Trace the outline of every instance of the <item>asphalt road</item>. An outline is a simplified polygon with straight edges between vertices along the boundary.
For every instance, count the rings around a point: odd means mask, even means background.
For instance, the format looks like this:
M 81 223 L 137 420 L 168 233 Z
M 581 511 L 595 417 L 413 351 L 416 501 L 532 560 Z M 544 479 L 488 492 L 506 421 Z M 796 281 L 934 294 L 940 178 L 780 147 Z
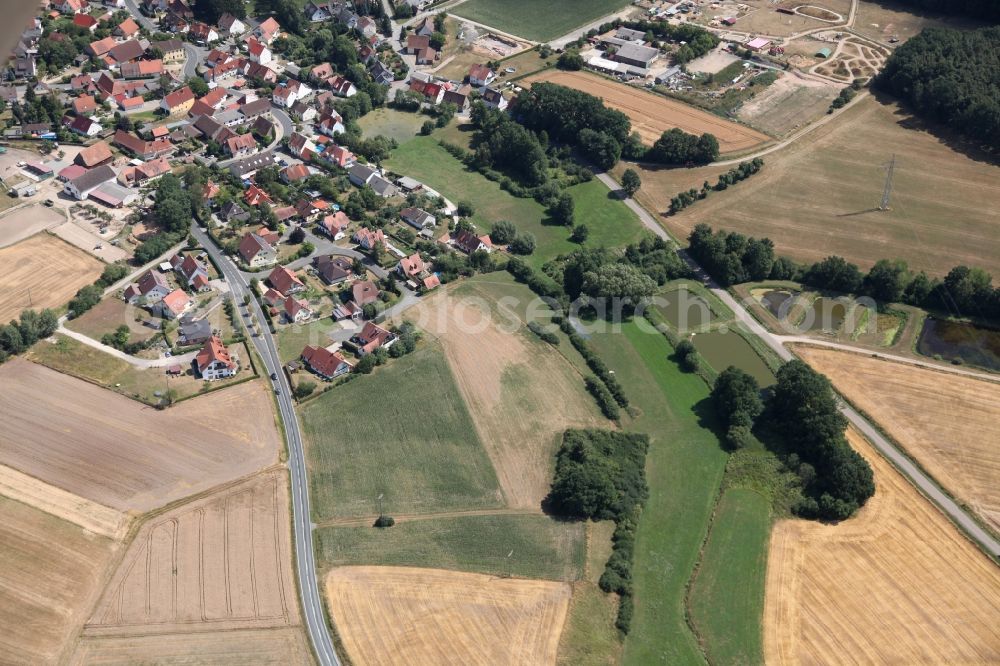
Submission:
M 158 29 L 155 23 L 149 18 L 142 14 L 137 5 L 136 0 L 125 0 L 126 7 L 136 21 L 142 27 L 152 32 L 156 32 Z
M 872 442 L 882 455 L 888 459 L 921 493 L 938 506 L 941 511 L 973 540 L 994 557 L 1000 557 L 1000 542 L 982 527 L 929 477 L 894 445 L 890 442 L 866 419 L 848 404 L 842 402 L 841 410 L 847 419 Z M 796 358 L 782 343 L 781 339 L 768 331 L 726 290 L 721 288 L 685 251 L 680 253 L 695 272 L 698 279 L 734 313 L 737 319 L 755 335 L 760 338 L 781 358 L 786 361 Z M 630 197 L 624 201 L 639 217 L 645 226 L 659 237 L 669 240 L 667 232 L 640 206 Z M 613 191 L 619 191 L 620 187 L 607 173 L 599 173 L 598 178 Z
M 324 612 L 317 579 L 314 554 L 308 480 L 300 429 L 292 402 L 290 387 L 282 370 L 275 341 L 266 324 L 266 320 L 257 300 L 251 297 L 249 308 L 259 324 L 261 335 L 251 338 L 264 363 L 266 374 L 277 377 L 271 383 L 277 394 L 276 399 L 284 425 L 288 447 L 288 465 L 290 470 L 296 571 L 306 626 L 317 660 L 321 666 L 339 666 L 340 662 L 334 648 Z M 242 305 L 244 296 L 250 293 L 249 283 L 237 267 L 215 245 L 205 232 L 194 224 L 192 232 L 220 268 L 232 291 L 238 311 L 243 315 L 248 309 Z

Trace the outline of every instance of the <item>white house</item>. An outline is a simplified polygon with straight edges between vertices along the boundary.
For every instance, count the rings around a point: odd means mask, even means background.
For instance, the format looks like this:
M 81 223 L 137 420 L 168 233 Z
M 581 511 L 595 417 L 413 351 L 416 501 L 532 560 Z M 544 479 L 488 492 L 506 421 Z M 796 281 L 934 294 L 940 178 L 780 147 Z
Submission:
M 117 177 L 115 171 L 106 164 L 90 170 L 80 176 L 65 183 L 64 188 L 64 192 L 68 195 L 78 200 L 84 200 L 95 190 L 102 185 L 108 182 L 114 181 Z
M 212 381 L 234 376 L 238 370 L 238 364 L 221 340 L 216 336 L 212 336 L 198 353 L 194 362 L 202 379 Z
M 273 55 L 268 46 L 254 38 L 250 38 L 247 43 L 248 45 L 249 59 L 253 62 L 262 65 L 267 65 L 272 62 Z

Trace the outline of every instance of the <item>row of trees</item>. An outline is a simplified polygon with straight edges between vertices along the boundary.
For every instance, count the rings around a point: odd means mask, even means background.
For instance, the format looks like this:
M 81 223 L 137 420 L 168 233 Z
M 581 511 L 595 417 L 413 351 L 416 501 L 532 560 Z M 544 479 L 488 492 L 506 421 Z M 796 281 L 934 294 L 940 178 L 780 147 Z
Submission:
M 741 163 L 737 166 L 720 175 L 715 185 L 712 185 L 706 180 L 700 190 L 693 188 L 685 192 L 680 193 L 672 198 L 669 213 L 676 214 L 699 200 L 705 199 L 713 191 L 721 191 L 726 189 L 730 186 L 742 181 L 759 172 L 764 166 L 764 158 L 757 157 L 750 161 Z M 627 170 L 622 179 L 623 187 L 625 182 L 624 176 L 628 174 Z
M 678 128 L 673 128 L 664 132 L 642 158 L 645 161 L 669 165 L 707 164 L 719 158 L 719 145 L 716 137 L 708 132 L 698 136 L 687 133 Z
M 978 143 L 988 150 L 996 151 L 1000 145 L 1000 25 L 972 31 L 943 28 L 928 28 L 893 52 L 875 81 L 875 86 L 907 101 L 919 115 L 929 120 L 944 124 Z M 990 3 L 998 13 L 999 3 Z
M 689 244 L 688 253 L 721 285 L 725 287 L 742 282 L 763 280 L 771 277 L 775 261 L 773 242 L 766 238 L 756 239 L 739 233 L 722 231 L 714 232 L 709 225 L 703 223 L 695 226 L 688 238 Z
M 46 309 L 39 312 L 31 309 L 26 309 L 21 314 L 19 320 L 13 320 L 8 324 L 0 326 L 0 362 L 5 361 L 9 356 L 20 354 L 33 345 L 39 340 L 52 335 L 58 329 L 58 318 L 54 310 Z
M 648 497 L 648 488 L 645 476 L 645 460 L 649 444 L 648 437 L 643 434 L 590 429 L 586 430 L 567 430 L 557 455 L 555 472 L 550 492 L 545 501 L 546 509 L 558 515 L 580 519 L 615 520 L 616 528 L 612 538 L 612 551 L 598 584 L 606 592 L 615 592 L 621 597 L 616 625 L 622 633 L 628 633 L 633 610 L 632 567 L 634 556 L 635 531 L 641 511 Z

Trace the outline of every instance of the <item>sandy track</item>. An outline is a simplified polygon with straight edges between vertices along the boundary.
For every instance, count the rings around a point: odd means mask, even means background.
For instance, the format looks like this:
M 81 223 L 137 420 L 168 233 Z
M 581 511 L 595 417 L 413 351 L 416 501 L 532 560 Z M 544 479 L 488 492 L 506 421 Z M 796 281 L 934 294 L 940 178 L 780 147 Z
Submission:
M 771 537 L 764 614 L 765 661 L 775 664 L 814 664 L 836 662 L 842 664 L 984 664 L 1000 662 L 1000 635 L 996 631 L 1000 594 L 1000 570 L 930 504 L 855 431 L 848 430 L 848 441 L 870 462 L 875 473 L 876 494 L 854 518 L 837 526 L 799 520 L 777 522 Z
M 996 530 L 1000 530 L 1000 426 L 1000 384 L 983 381 L 948 373 L 875 359 L 865 355 L 798 345 L 795 352 L 816 369 L 829 377 L 839 391 L 870 416 L 940 483 L 965 503 Z
M 285 626 L 298 623 L 297 603 L 292 582 L 287 483 L 283 470 L 275 470 L 180 506 L 150 520 L 138 532 L 85 629 L 86 636 L 167 633 Z
M 116 510 L 79 497 L 8 467 L 0 465 L 0 494 L 16 500 L 75 524 L 95 534 L 118 540 L 123 537 L 128 525 L 128 519 L 126 515 Z
M 571 590 L 568 584 L 547 581 L 504 579 L 478 574 L 418 568 L 359 566 L 333 569 L 326 578 L 326 594 L 340 635 L 353 662 L 357 664 L 444 664 L 497 666 L 503 664 L 554 664 L 560 635 L 565 621 Z
M 201 666 L 253 666 L 301 664 L 313 663 L 310 647 L 303 631 L 296 627 L 277 629 L 257 629 L 201 633 L 116 637 L 83 638 L 79 644 L 69 663 L 76 666 L 156 664 L 197 664 Z
M 452 291 L 443 291 L 410 311 L 407 315 L 440 339 L 453 374 L 495 470 L 509 508 L 538 509 L 550 486 L 554 454 L 563 431 L 568 428 L 606 426 L 583 387 L 582 379 L 555 350 L 543 343 L 531 344 L 522 333 L 501 331 L 497 317 L 493 317 L 489 325 L 473 334 L 467 325 L 482 320 L 492 298 L 479 285 L 457 297 Z M 510 323 L 511 317 L 505 315 L 500 321 Z
M 658 139 L 664 131 L 676 127 L 693 134 L 711 133 L 717 137 L 721 153 L 744 151 L 770 140 L 766 135 L 692 106 L 588 73 L 552 70 L 526 78 L 525 83 L 545 81 L 579 90 L 601 98 L 607 106 L 620 110 L 630 117 L 634 131 L 638 132 L 645 143 L 650 145 Z
M 62 306 L 72 298 L 78 289 L 93 282 L 101 273 L 102 265 L 99 261 L 67 243 L 44 233 L 40 233 L 0 250 L 0 265 L 3 269 L 0 273 L 0 321 L 6 322 L 19 315 L 22 310 L 30 306 L 36 309 Z
M 0 599 L 0 662 L 7 664 L 52 664 L 58 661 L 60 653 L 78 630 L 96 598 L 106 568 L 116 547 L 112 540 L 94 535 L 70 523 L 22 503 L 0 496 Z
M 248 382 L 181 403 L 165 411 L 155 410 L 105 389 L 19 358 L 0 366 L 0 413 L 4 414 L 4 427 L 0 433 L 0 463 L 87 499 L 115 509 L 145 511 L 253 473 L 277 462 L 281 441 L 274 424 L 269 394 L 260 382 Z

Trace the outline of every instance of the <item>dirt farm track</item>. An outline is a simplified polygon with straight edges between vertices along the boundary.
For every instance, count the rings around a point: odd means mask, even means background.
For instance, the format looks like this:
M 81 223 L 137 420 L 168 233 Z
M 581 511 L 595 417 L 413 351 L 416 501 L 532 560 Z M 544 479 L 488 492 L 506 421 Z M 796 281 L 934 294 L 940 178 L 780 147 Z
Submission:
M 525 83 L 549 82 L 582 91 L 603 99 L 606 105 L 623 112 L 629 117 L 634 131 L 638 131 L 644 143 L 650 145 L 658 139 L 663 132 L 676 127 L 692 134 L 712 133 L 718 140 L 721 153 L 728 153 L 745 151 L 769 140 L 767 136 L 757 131 L 688 105 L 586 72 L 549 70 L 526 79 Z
M 1000 570 L 899 474 L 867 441 L 852 429 L 847 432 L 850 443 L 872 464 L 877 492 L 854 518 L 835 526 L 800 520 L 778 521 L 772 534 L 768 564 L 764 617 L 765 656 L 767 664 L 817 664 L 835 661 L 840 664 L 995 664 L 1000 662 L 1000 635 L 997 631 L 997 610 L 1000 606 Z

